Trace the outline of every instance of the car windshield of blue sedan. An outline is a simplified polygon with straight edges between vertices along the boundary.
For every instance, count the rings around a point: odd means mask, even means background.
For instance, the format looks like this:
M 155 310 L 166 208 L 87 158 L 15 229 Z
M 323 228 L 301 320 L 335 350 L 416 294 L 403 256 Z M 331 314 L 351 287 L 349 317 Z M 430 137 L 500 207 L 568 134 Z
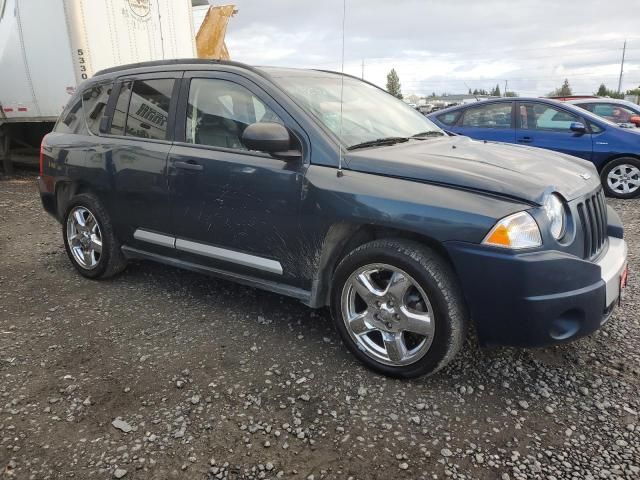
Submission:
M 378 144 L 382 145 L 406 140 L 413 137 L 422 139 L 446 135 L 438 127 L 421 114 L 400 100 L 372 85 L 351 77 L 344 77 L 344 87 L 342 107 L 341 102 L 342 81 L 339 74 L 312 71 L 264 68 L 264 70 L 295 100 L 336 136 L 348 148 Z

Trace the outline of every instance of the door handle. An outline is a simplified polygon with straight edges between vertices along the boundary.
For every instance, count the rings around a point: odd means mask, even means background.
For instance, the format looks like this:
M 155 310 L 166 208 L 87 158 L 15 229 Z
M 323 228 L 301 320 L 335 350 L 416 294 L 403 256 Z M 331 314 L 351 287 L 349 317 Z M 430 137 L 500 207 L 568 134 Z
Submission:
M 174 167 L 177 169 L 187 170 L 194 171 L 201 171 L 203 170 L 203 166 L 194 162 L 186 162 L 178 161 L 174 163 Z
M 518 139 L 518 143 L 532 143 L 533 139 L 532 137 L 526 136 Z

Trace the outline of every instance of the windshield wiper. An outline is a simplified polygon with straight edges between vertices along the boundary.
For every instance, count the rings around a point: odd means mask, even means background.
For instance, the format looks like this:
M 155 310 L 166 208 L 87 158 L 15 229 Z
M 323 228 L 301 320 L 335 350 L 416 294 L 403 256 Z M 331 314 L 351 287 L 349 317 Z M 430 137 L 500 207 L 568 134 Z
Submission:
M 410 139 L 406 137 L 386 137 L 364 142 L 347 147 L 347 150 L 353 150 L 361 148 L 376 146 L 380 146 L 393 145 L 399 143 L 407 142 Z
M 442 132 L 438 131 L 424 131 L 426 132 L 421 132 L 410 137 L 413 139 L 423 139 L 428 137 L 437 136 L 442 136 L 446 135 Z

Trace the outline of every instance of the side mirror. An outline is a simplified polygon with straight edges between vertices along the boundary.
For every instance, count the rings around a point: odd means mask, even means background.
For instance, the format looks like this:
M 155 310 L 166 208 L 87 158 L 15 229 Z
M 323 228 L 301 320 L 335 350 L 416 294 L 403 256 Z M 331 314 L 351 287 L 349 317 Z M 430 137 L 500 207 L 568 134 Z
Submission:
M 291 138 L 287 129 L 282 125 L 278 123 L 268 122 L 256 123 L 247 126 L 242 135 L 242 143 L 250 150 L 265 152 L 270 154 L 277 158 L 281 158 L 285 160 L 291 160 L 296 158 L 300 158 L 300 152 L 290 150 L 291 146 Z
M 640 115 L 635 115 L 630 117 L 629 122 L 632 123 L 636 125 L 636 127 L 640 127 Z
M 577 133 L 582 134 L 586 133 L 586 128 L 584 124 L 580 122 L 572 122 L 570 125 L 570 130 L 573 132 Z

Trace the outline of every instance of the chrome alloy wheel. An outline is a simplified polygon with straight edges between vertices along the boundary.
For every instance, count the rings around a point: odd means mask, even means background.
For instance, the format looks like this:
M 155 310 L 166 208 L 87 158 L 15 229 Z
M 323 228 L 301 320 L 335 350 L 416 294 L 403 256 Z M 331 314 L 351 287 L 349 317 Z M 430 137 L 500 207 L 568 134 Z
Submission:
M 609 172 L 607 176 L 607 183 L 611 190 L 621 194 L 628 194 L 635 193 L 640 187 L 640 169 L 634 165 L 626 164 L 622 164 L 614 167 Z
M 94 215 L 86 207 L 78 206 L 73 209 L 68 216 L 66 225 L 67 241 L 70 250 L 75 260 L 82 268 L 90 270 L 95 268 L 98 264 L 102 253 L 102 235 L 98 224 Z
M 347 331 L 360 350 L 376 361 L 389 366 L 404 366 L 417 362 L 427 353 L 433 341 L 435 329 L 433 308 L 425 292 L 411 276 L 399 268 L 385 264 L 371 264 L 359 268 L 347 279 L 341 295 L 342 315 Z

